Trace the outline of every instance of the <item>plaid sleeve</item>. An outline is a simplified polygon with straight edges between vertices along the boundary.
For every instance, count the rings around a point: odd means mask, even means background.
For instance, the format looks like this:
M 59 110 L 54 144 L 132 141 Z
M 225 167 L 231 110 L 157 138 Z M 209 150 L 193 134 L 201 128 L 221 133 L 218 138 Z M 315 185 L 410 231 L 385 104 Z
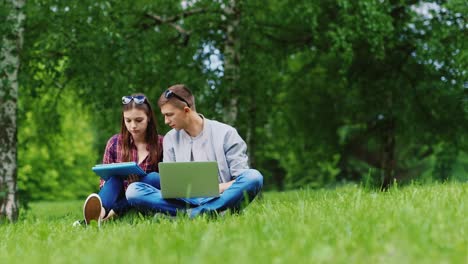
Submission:
M 115 135 L 109 139 L 107 143 L 103 157 L 103 159 L 102 163 L 104 164 L 115 163 L 117 158 L 117 151 L 118 135 Z M 103 179 L 100 179 L 99 189 L 100 187 L 100 190 L 103 186 L 105 182 Z
M 103 159 L 102 163 L 104 164 L 115 163 L 117 159 L 117 151 L 118 135 L 115 135 L 109 139 L 107 143 L 103 157 Z

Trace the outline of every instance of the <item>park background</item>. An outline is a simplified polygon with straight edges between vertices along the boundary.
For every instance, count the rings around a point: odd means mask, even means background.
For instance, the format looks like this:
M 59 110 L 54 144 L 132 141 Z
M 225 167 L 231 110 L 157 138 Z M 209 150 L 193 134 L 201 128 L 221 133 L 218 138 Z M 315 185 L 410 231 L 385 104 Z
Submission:
M 30 201 L 80 199 L 97 190 L 99 180 L 90 167 L 100 162 L 108 138 L 120 131 L 121 96 L 137 92 L 145 92 L 159 115 L 156 102 L 160 94 L 171 85 L 184 82 L 197 96 L 197 110 L 206 116 L 235 126 L 248 145 L 251 165 L 264 173 L 266 190 L 282 190 L 334 186 L 352 182 L 385 190 L 393 183 L 427 182 L 452 180 L 466 182 L 468 163 L 466 132 L 468 127 L 467 68 L 466 2 L 461 0 L 441 1 L 380 1 L 370 0 L 348 1 L 226 1 L 62 1 L 30 0 L 19 10 L 24 14 L 22 47 L 18 53 L 20 60 L 17 111 L 17 184 L 19 201 L 26 206 Z M 13 9 L 9 2 L 1 1 L 2 32 L 10 30 L 7 17 Z M 160 135 L 169 131 L 158 114 Z M 2 33 L 3 45 L 10 35 Z
M 184 83 L 197 95 L 197 110 L 206 116 L 235 126 L 248 145 L 251 165 L 264 173 L 266 190 L 280 190 L 304 187 L 320 187 L 349 182 L 364 182 L 377 188 L 386 187 L 393 182 L 466 180 L 468 162 L 466 132 L 468 127 L 466 5 L 465 1 L 198 1 L 27 1 L 25 6 L 24 41 L 20 56 L 18 114 L 18 186 L 20 202 L 82 198 L 97 190 L 98 179 L 89 168 L 101 161 L 107 139 L 120 130 L 121 96 L 137 92 L 145 92 L 159 115 L 156 100 L 169 85 Z M 161 135 L 168 131 L 161 116 L 157 115 Z
M 0 3 L 0 263 L 155 263 L 321 263 L 468 263 L 467 136 L 468 121 L 467 40 L 466 1 L 370 0 L 258 0 L 153 0 L 120 1 L 8 0 Z M 172 219 L 133 212 L 101 226 L 72 227 L 73 222 L 82 218 L 83 197 L 98 190 L 98 177 L 91 172 L 92 165 L 100 163 L 107 139 L 119 131 L 122 95 L 144 92 L 156 108 L 156 99 L 168 86 L 185 82 L 197 96 L 197 110 L 208 118 L 220 120 L 236 127 L 248 145 L 251 165 L 264 173 L 265 192 L 240 214 L 227 214 L 221 218 Z M 168 130 L 159 116 L 159 133 L 164 134 Z M 21 204 L 18 215 L 16 200 Z

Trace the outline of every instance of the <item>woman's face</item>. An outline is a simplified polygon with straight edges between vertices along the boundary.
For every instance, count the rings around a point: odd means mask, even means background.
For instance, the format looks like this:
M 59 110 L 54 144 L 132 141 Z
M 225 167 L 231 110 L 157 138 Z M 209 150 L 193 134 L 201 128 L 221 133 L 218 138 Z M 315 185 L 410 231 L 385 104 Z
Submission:
M 127 129 L 133 137 L 134 138 L 144 137 L 146 134 L 146 132 L 149 121 L 148 117 L 144 110 L 136 109 L 137 108 L 133 108 L 131 109 L 123 112 L 123 114 L 125 125 Z

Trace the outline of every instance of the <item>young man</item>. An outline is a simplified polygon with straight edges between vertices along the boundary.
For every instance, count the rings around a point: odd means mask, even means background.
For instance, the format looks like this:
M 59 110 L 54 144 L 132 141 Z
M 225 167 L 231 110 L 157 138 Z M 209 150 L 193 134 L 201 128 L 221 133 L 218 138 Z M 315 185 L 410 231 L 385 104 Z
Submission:
M 216 121 L 207 119 L 202 115 L 196 112 L 195 99 L 190 90 L 184 85 L 174 85 L 169 88 L 160 96 L 158 104 L 165 119 L 165 123 L 173 129 L 166 134 L 163 143 L 163 162 L 217 161 L 219 172 L 219 197 L 163 199 L 160 190 L 143 182 L 137 182 L 130 184 L 126 192 L 128 202 L 140 210 L 166 213 L 174 216 L 179 212 L 186 212 L 192 218 L 202 214 L 215 215 L 229 209 L 236 211 L 240 210 L 243 203 L 252 201 L 263 187 L 263 176 L 256 170 L 249 168 L 248 159 L 246 152 L 247 148 L 246 144 L 233 127 Z

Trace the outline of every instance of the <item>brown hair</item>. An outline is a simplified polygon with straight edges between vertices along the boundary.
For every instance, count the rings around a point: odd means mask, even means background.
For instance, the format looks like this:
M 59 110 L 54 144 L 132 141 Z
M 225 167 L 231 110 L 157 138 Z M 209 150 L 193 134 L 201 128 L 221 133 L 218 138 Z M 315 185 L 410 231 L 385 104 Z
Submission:
M 148 164 L 152 166 L 157 165 L 162 156 L 162 146 L 160 146 L 158 135 L 156 118 L 152 109 L 151 105 L 149 101 L 144 94 L 139 93 L 137 94 L 132 94 L 132 96 L 145 96 L 144 104 L 136 104 L 134 100 L 127 104 L 123 104 L 122 110 L 121 125 L 121 131 L 120 133 L 122 137 L 121 145 L 122 153 L 122 161 L 132 161 L 130 152 L 131 146 L 131 135 L 125 126 L 124 113 L 126 111 L 133 109 L 143 110 L 146 114 L 149 122 L 147 126 L 145 140 L 148 146 L 149 151 Z
M 187 102 L 190 106 L 189 107 L 194 111 L 196 111 L 195 99 L 192 93 L 188 87 L 186 85 L 182 84 L 177 84 L 170 87 L 162 93 L 158 101 L 158 106 L 161 108 L 164 104 L 169 103 L 179 108 L 183 108 L 187 106 L 187 104 L 175 96 L 168 98 L 165 97 L 167 90 L 169 90 L 173 92 L 173 93 L 187 101 Z

